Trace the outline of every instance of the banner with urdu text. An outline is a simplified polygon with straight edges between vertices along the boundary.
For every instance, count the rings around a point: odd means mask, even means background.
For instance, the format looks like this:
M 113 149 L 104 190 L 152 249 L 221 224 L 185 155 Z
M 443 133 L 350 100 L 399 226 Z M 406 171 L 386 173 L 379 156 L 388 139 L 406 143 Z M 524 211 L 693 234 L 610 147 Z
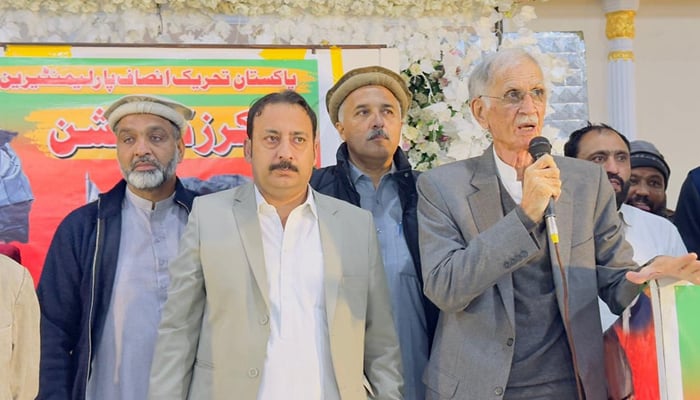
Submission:
M 150 94 L 168 97 L 196 109 L 196 115 L 183 136 L 187 150 L 177 172 L 180 177 L 196 177 L 190 181 L 213 189 L 235 184 L 251 174 L 243 155 L 248 107 L 261 95 L 287 88 L 296 90 L 318 111 L 318 71 L 317 60 L 145 59 L 0 57 L 0 148 L 0 215 L 3 227 L 0 231 L 0 242 L 11 242 L 21 249 L 23 262 L 37 279 L 49 244 L 59 222 L 72 210 L 94 198 L 96 193 L 109 190 L 121 177 L 115 150 L 115 139 L 103 115 L 110 103 L 122 96 L 130 94 Z

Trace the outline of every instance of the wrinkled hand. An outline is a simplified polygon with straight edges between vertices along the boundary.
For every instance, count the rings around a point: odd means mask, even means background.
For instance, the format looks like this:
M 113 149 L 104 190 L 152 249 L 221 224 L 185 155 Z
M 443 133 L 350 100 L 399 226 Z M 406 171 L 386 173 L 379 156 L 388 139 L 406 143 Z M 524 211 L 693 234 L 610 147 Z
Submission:
M 521 206 L 526 215 L 535 222 L 539 222 L 542 218 L 550 198 L 558 199 L 561 193 L 561 188 L 560 171 L 551 155 L 544 155 L 524 170 L 523 179 L 523 196 Z
M 658 256 L 649 264 L 637 272 L 631 271 L 626 273 L 626 278 L 630 281 L 637 284 L 642 284 L 652 279 L 665 278 L 671 278 L 688 281 L 694 284 L 700 284 L 700 263 L 695 253 L 689 253 L 685 255 L 677 257 L 665 256 Z

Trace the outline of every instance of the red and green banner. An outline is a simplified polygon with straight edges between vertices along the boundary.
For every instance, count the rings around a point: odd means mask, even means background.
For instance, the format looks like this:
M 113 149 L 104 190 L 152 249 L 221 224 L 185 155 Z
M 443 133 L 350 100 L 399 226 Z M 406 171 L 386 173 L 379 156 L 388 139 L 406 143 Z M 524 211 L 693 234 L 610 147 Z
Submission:
M 37 280 L 50 241 L 59 222 L 72 210 L 86 203 L 98 191 L 108 191 L 121 177 L 116 157 L 115 140 L 103 115 L 107 107 L 119 97 L 130 94 L 150 94 L 172 98 L 196 110 L 196 115 L 184 136 L 186 148 L 185 158 L 178 168 L 178 176 L 207 179 L 217 176 L 250 175 L 250 168 L 242 156 L 248 109 L 254 100 L 265 94 L 287 88 L 297 91 L 318 111 L 318 73 L 316 60 L 155 59 L 58 58 L 0 57 L 0 215 L 4 229 L 0 229 L 0 242 L 10 242 L 20 248 L 23 262 Z
M 678 334 L 683 393 L 684 400 L 700 400 L 700 319 L 698 309 L 700 305 L 700 287 L 696 286 L 675 286 L 675 294 L 678 323 Z
M 652 295 L 658 359 L 659 363 L 659 380 L 662 400 L 700 400 L 700 318 L 698 318 L 698 305 L 700 305 L 700 286 L 691 285 L 686 282 L 675 282 L 667 280 L 651 282 Z

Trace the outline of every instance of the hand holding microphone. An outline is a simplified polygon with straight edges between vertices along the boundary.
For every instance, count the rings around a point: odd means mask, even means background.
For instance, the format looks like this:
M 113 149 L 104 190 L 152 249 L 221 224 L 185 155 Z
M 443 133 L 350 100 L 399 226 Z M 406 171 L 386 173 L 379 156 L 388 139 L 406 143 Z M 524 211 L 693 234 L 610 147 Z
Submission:
M 554 201 L 561 194 L 561 183 L 559 170 L 550 154 L 551 145 L 546 137 L 536 137 L 531 140 L 528 150 L 535 162 L 526 169 L 523 180 L 523 198 L 521 205 L 526 214 L 534 221 L 539 221 L 544 213 L 547 229 L 553 242 L 558 243 L 558 237 L 554 206 Z

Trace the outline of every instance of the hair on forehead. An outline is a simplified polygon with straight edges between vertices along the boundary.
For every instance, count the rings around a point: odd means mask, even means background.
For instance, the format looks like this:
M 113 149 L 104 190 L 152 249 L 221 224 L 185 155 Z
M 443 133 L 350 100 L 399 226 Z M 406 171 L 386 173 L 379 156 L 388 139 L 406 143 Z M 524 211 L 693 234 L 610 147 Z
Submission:
M 564 154 L 568 157 L 578 157 L 580 142 L 585 135 L 592 131 L 602 132 L 603 131 L 611 131 L 618 135 L 623 141 L 627 147 L 628 151 L 630 148 L 630 142 L 624 135 L 609 125 L 603 123 L 593 124 L 589 121 L 587 121 L 587 125 L 571 133 L 568 140 L 564 146 Z
M 316 114 L 305 99 L 301 95 L 294 91 L 290 90 L 285 90 L 280 92 L 271 93 L 264 96 L 255 101 L 250 108 L 248 114 L 246 131 L 248 139 L 252 139 L 254 127 L 255 118 L 260 116 L 265 107 L 270 104 L 281 104 L 298 105 L 303 109 L 311 121 L 312 127 L 312 134 L 314 141 L 316 137 L 317 125 L 317 118 Z
M 541 67 L 538 61 L 528 52 L 520 48 L 513 48 L 509 49 L 503 49 L 497 52 L 486 55 L 478 65 L 473 69 L 469 78 L 468 85 L 470 100 L 485 94 L 486 90 L 493 80 L 496 72 L 504 67 L 515 65 L 525 60 L 532 62 L 541 72 Z

